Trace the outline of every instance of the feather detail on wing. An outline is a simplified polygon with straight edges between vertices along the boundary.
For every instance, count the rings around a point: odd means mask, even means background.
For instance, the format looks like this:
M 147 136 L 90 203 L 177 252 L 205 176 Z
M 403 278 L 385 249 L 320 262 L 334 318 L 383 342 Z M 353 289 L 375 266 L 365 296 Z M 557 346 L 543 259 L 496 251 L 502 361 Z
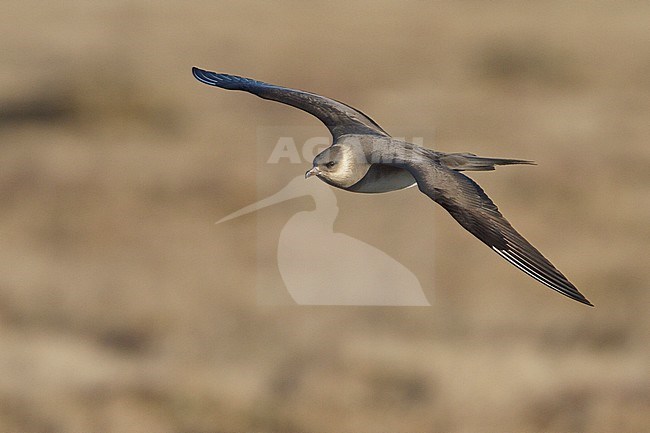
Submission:
M 229 90 L 239 90 L 248 92 L 267 100 L 271 100 L 289 105 L 307 112 L 321 120 L 329 130 L 335 141 L 341 136 L 349 134 L 366 134 L 384 136 L 389 136 L 379 125 L 368 116 L 354 108 L 335 100 L 312 93 L 283 87 L 233 75 L 212 72 L 193 67 L 192 72 L 195 78 L 203 83 Z
M 541 283 L 566 296 L 584 304 L 592 305 L 560 271 L 509 224 L 492 201 L 475 182 L 463 174 L 445 167 L 431 160 L 416 159 L 404 165 L 415 177 L 421 191 L 446 209 L 459 224 L 513 265 Z

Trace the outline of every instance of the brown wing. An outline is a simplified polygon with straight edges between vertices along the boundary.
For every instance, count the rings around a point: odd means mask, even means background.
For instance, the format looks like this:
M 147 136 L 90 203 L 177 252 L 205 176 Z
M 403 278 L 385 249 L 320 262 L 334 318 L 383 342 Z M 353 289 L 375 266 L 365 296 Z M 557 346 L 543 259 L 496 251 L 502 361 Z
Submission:
M 415 178 L 421 191 L 445 208 L 459 224 L 509 262 L 541 283 L 562 294 L 584 304 L 592 305 L 562 273 L 522 236 L 515 230 L 499 211 L 497 207 L 479 186 L 472 180 L 463 174 L 444 167 L 434 161 L 415 157 L 405 165 Z
M 298 108 L 311 114 L 321 120 L 329 130 L 335 141 L 342 135 L 351 134 L 366 134 L 384 136 L 389 136 L 376 122 L 362 112 L 335 100 L 304 91 L 287 88 L 233 75 L 212 72 L 193 67 L 192 72 L 196 79 L 206 84 L 230 90 L 237 90 L 246 91 L 262 98 L 279 102 Z

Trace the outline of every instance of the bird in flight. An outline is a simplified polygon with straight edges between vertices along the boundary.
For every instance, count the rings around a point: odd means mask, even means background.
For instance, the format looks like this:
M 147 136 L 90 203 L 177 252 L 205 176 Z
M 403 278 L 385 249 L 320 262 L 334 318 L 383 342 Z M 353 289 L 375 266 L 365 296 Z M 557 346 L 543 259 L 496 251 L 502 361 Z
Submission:
M 560 271 L 512 227 L 480 186 L 461 172 L 494 170 L 497 165 L 535 164 L 525 160 L 480 157 L 470 153 L 443 153 L 393 138 L 368 116 L 358 110 L 338 101 L 312 93 L 279 86 L 238 76 L 207 71 L 194 67 L 192 71 L 195 78 L 203 83 L 229 90 L 246 91 L 259 97 L 289 105 L 310 113 L 324 123 L 333 137 L 332 145 L 313 158 L 313 168 L 306 172 L 305 177 L 315 176 L 332 186 L 352 192 L 375 193 L 400 190 L 417 184 L 419 190 L 444 208 L 460 225 L 510 263 L 544 285 L 570 298 L 587 305 L 593 306 Z

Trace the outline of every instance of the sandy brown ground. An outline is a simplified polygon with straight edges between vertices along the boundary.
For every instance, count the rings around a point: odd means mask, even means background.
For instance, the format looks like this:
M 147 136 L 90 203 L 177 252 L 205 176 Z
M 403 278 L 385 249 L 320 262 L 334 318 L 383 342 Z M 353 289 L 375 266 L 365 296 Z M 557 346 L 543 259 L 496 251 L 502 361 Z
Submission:
M 5 1 L 0 8 L 0 412 L 1 432 L 643 432 L 650 426 L 650 5 L 646 2 L 342 2 L 162 2 L 109 1 Z M 552 292 L 514 269 L 462 230 L 445 212 L 413 190 L 373 198 L 337 192 L 340 212 L 335 229 L 389 251 L 417 274 L 434 306 L 427 308 L 268 307 L 256 303 L 256 219 L 275 211 L 286 215 L 311 205 L 304 199 L 215 227 L 215 220 L 256 200 L 256 133 L 261 126 L 321 126 L 304 113 L 241 94 L 219 91 L 196 83 L 189 73 L 192 64 L 323 93 L 363 109 L 391 131 L 434 130 L 436 149 L 537 160 L 537 167 L 508 167 L 474 176 L 514 224 L 570 278 L 597 307 L 588 308 Z M 268 192 L 275 192 L 283 183 L 270 178 Z M 297 175 L 309 166 L 295 166 Z

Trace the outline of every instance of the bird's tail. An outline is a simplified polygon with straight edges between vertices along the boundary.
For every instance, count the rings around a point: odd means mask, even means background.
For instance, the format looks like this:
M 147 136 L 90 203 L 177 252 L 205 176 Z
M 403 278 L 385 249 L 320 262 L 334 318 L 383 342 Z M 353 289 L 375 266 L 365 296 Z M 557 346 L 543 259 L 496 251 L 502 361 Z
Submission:
M 495 165 L 503 165 L 524 164 L 535 165 L 536 163 L 532 161 L 515 159 L 492 158 L 486 157 L 480 157 L 470 153 L 452 153 L 450 154 L 445 154 L 439 157 L 440 162 L 449 168 L 456 171 L 488 171 L 495 170 Z

